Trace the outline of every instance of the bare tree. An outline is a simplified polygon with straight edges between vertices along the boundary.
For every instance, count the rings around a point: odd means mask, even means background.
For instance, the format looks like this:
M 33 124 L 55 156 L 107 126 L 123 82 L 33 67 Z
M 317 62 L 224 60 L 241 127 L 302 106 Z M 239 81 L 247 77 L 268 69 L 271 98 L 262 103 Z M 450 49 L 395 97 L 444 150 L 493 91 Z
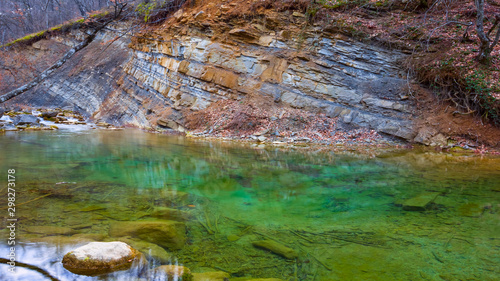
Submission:
M 88 13 L 87 9 L 84 4 L 81 0 L 73 0 L 77 6 L 81 14 L 81 17 L 82 15 L 85 19 L 87 17 L 87 13 Z
M 498 44 L 500 37 L 500 14 L 496 14 L 494 22 L 490 29 L 486 34 L 484 24 L 485 19 L 484 8 L 485 0 L 475 0 L 475 4 L 477 9 L 477 13 L 476 28 L 480 42 L 480 48 L 479 53 L 477 57 L 478 61 L 484 64 L 489 64 L 491 60 L 491 53 L 494 47 Z M 489 38 L 496 28 L 496 34 L 493 39 Z
M 80 43 L 71 49 L 59 60 L 48 68 L 42 72 L 30 82 L 20 87 L 5 94 L 0 96 L 0 104 L 31 89 L 36 86 L 47 78 L 51 74 L 58 69 L 76 53 L 83 49 L 91 43 L 99 32 L 105 28 L 109 24 L 119 18 L 123 10 L 126 6 L 126 3 L 122 5 L 121 4 L 117 16 L 107 20 L 103 23 L 96 27 L 90 30 L 90 34 Z

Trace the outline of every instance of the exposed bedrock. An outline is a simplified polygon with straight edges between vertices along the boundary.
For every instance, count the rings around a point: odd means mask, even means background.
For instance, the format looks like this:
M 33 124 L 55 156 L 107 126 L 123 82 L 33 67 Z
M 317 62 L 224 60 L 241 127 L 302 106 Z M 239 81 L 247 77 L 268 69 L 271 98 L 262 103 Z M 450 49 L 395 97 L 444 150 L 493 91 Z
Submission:
M 220 99 L 242 99 L 249 95 L 260 95 L 272 98 L 275 102 L 339 118 L 340 122 L 348 127 L 363 127 L 408 140 L 413 140 L 417 133 L 412 120 L 414 109 L 407 95 L 407 79 L 399 65 L 404 54 L 352 40 L 342 35 L 322 32 L 308 34 L 299 42 L 286 33 L 265 32 L 250 28 L 235 28 L 227 33 L 229 39 L 221 40 L 211 39 L 210 34 L 188 31 L 183 35 L 151 33 L 135 37 L 130 41 L 124 37 L 113 42 L 116 33 L 109 31 L 101 32 L 87 48 L 79 52 L 58 71 L 32 90 L 11 100 L 8 104 L 27 104 L 35 107 L 64 108 L 72 109 L 88 117 L 117 125 L 126 125 L 145 128 L 157 126 L 157 119 L 166 118 L 182 121 L 182 114 L 203 109 Z

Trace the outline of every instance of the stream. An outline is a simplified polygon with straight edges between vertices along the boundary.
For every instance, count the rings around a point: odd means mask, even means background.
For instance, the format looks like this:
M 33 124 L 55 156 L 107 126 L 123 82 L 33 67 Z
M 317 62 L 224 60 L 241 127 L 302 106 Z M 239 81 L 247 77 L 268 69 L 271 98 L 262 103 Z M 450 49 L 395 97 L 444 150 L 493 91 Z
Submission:
M 116 130 L 87 129 L 31 132 L 0 132 L 0 216 L 3 220 L 0 235 L 0 258 L 9 259 L 9 216 L 16 219 L 15 238 L 16 261 L 41 269 L 57 280 L 143 280 L 135 268 L 99 276 L 76 275 L 66 270 L 60 263 L 64 254 L 91 241 L 125 241 L 148 255 L 149 269 L 164 264 L 184 265 L 193 272 L 224 271 L 231 275 L 230 280 L 247 280 L 251 278 L 277 278 L 283 280 L 497 280 L 500 273 L 500 157 L 457 153 L 439 153 L 416 149 L 360 152 L 350 149 L 337 153 L 318 147 L 293 148 L 219 141 L 209 141 L 141 132 L 137 130 Z M 170 219 L 181 221 L 186 225 L 186 241 L 180 250 L 161 247 L 148 237 L 134 237 L 111 229 L 118 223 L 164 219 L 166 211 Z M 0 266 L 0 280 L 52 280 L 39 271 L 18 264 L 14 273 L 9 271 L 10 266 L 4 262 Z M 251 242 L 264 239 L 276 241 L 296 251 L 299 258 L 288 259 L 269 251 L 254 247 Z M 429 193 L 434 196 L 422 210 L 405 207 L 408 201 Z M 15 182 L 15 213 L 11 216 L 8 211 L 7 182 Z M 15 170 L 15 180 L 8 181 L 8 170 Z

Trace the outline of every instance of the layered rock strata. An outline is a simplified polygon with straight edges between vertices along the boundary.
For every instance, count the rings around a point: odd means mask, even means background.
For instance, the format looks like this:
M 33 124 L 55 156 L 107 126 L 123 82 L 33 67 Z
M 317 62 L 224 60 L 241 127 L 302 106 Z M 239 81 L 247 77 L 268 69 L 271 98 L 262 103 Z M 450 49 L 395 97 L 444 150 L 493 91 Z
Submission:
M 88 117 L 117 125 L 125 125 L 147 128 L 156 126 L 158 119 L 167 118 L 182 121 L 184 113 L 200 110 L 221 99 L 242 99 L 250 95 L 261 95 L 288 106 L 326 114 L 331 117 L 337 117 L 346 128 L 363 127 L 408 140 L 414 140 L 416 133 L 412 119 L 414 110 L 405 91 L 407 81 L 398 64 L 404 55 L 396 51 L 391 51 L 353 40 L 345 36 L 319 28 L 295 37 L 286 32 L 276 32 L 247 26 L 243 28 L 234 28 L 227 32 L 228 39 L 218 40 L 208 31 L 204 33 L 189 29 L 183 35 L 154 33 L 137 36 L 129 43 L 125 37 L 113 41 L 116 34 L 111 31 L 100 33 L 94 42 L 36 88 L 12 100 L 10 104 L 20 103 L 38 107 L 57 107 L 75 110 Z

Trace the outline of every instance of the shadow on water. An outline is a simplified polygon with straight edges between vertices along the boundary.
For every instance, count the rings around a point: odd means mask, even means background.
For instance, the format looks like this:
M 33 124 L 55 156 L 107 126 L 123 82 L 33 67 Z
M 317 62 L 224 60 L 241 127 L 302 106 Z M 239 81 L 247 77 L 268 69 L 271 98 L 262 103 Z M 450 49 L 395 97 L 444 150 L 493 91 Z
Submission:
M 77 133 L 55 132 L 12 133 L 0 136 L 0 171 L 16 169 L 16 259 L 18 263 L 15 274 L 10 273 L 5 260 L 10 252 L 8 229 L 2 226 L 0 248 L 0 279 L 5 280 L 66 280 L 161 280 L 165 277 L 151 275 L 151 270 L 165 264 L 184 265 L 194 273 L 221 271 L 229 274 L 232 280 L 248 280 L 252 278 L 278 278 L 282 280 L 451 280 L 494 280 L 499 276 L 500 220 L 500 158 L 408 151 L 395 153 L 347 154 L 311 150 L 296 151 L 267 147 L 197 141 L 133 131 L 112 132 L 102 131 L 82 131 Z M 60 263 L 64 254 L 91 241 L 123 241 L 142 252 L 149 263 L 144 270 L 139 267 L 100 276 L 76 275 L 66 270 Z M 167 222 L 178 226 L 176 234 L 167 239 L 156 233 L 154 227 Z M 7 226 L 7 190 L 1 185 L 0 210 L 5 214 L 3 222 Z

